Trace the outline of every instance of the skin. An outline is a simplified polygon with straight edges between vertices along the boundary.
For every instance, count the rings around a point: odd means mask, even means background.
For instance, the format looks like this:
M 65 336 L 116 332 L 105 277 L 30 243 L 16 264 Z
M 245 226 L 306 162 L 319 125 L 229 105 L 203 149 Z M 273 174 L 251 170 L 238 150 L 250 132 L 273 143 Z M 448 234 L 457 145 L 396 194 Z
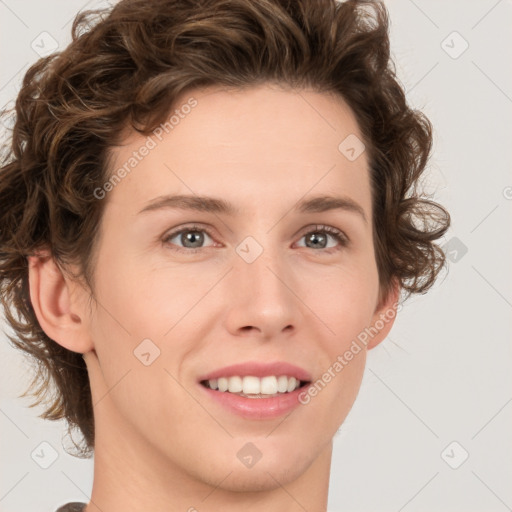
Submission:
M 385 339 L 392 326 L 393 319 L 310 402 L 295 409 L 290 415 L 266 421 L 240 418 L 206 397 L 196 381 L 201 374 L 242 361 L 287 361 L 307 369 L 316 381 L 344 353 L 365 327 L 373 325 L 382 313 L 392 309 L 398 298 L 398 286 L 379 304 L 379 286 L 372 234 L 372 209 L 367 153 L 350 162 L 337 147 L 351 133 L 363 139 L 351 109 L 339 97 L 307 90 L 294 91 L 267 84 L 235 92 L 217 88 L 188 91 L 176 104 L 181 105 L 193 96 L 198 103 L 103 200 L 107 202 L 101 227 L 94 278 L 95 296 L 69 278 L 44 254 L 30 258 L 30 294 L 38 319 L 48 336 L 67 348 L 84 354 L 91 381 L 96 429 L 94 484 L 87 512 L 151 511 L 326 511 L 333 437 L 355 402 L 364 371 L 367 351 Z M 163 194 L 213 195 L 228 200 L 242 210 L 237 216 L 171 209 L 137 213 L 151 200 Z M 340 210 L 303 214 L 291 210 L 300 199 L 319 194 L 345 195 L 363 207 L 368 223 L 354 212 Z M 172 230 L 195 223 L 210 229 L 198 253 L 178 252 L 172 248 L 187 250 L 186 234 L 163 241 Z M 148 139 L 133 132 L 113 152 L 112 170 L 119 168 Z M 329 234 L 323 246 L 307 245 L 307 234 L 318 225 L 338 228 L 351 240 L 345 248 Z M 147 367 L 132 353 L 146 337 L 161 349 L 160 356 Z M 264 249 L 250 265 L 234 250 L 249 235 Z M 251 469 L 239 462 L 237 451 L 251 441 L 263 455 Z

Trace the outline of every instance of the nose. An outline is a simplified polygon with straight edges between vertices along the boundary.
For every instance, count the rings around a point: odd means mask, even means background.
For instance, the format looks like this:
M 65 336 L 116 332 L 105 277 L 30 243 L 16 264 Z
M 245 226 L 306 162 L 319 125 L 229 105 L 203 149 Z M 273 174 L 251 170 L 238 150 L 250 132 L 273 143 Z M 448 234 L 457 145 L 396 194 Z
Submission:
M 228 301 L 227 328 L 233 335 L 249 335 L 254 336 L 254 330 L 261 339 L 272 339 L 286 332 L 291 333 L 296 330 L 301 318 L 301 303 L 293 289 L 294 285 L 293 272 L 287 264 L 282 253 L 267 247 L 259 251 L 255 245 L 251 246 L 253 242 L 249 240 L 246 245 L 242 244 L 237 248 L 241 256 L 234 258 L 234 265 L 227 284 L 229 288 Z M 252 252 L 251 257 L 244 257 Z M 242 251 L 248 248 L 247 252 Z

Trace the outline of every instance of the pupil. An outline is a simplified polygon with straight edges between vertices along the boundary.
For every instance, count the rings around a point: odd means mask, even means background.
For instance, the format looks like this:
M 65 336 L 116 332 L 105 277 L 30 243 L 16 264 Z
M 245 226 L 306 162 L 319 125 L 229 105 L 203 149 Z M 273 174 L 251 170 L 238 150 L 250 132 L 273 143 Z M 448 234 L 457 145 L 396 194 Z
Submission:
M 192 232 L 188 232 L 188 234 L 186 236 L 187 241 L 192 243 L 192 244 L 196 243 L 196 245 L 199 241 L 199 247 L 202 240 L 201 237 L 202 236 L 199 232 L 195 231 L 190 231 Z M 195 237 L 196 239 L 194 243 L 194 241 Z
M 310 241 L 315 243 L 318 242 L 319 238 L 320 238 L 320 241 L 323 237 L 325 240 L 325 235 L 319 235 L 321 236 L 319 237 L 315 234 L 311 234 L 309 238 Z M 318 247 L 318 244 L 317 245 Z

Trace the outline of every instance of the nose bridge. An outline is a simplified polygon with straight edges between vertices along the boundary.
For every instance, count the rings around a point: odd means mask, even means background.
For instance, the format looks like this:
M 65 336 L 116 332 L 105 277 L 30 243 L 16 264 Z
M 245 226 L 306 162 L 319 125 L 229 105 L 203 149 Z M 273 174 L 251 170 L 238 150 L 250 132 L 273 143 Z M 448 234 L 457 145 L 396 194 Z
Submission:
M 283 293 L 282 287 L 286 288 L 282 281 L 285 277 L 286 270 L 285 255 L 282 247 L 278 247 L 278 245 L 272 241 L 272 236 L 266 233 L 257 237 L 251 235 L 247 236 L 236 248 L 237 257 L 235 265 L 235 269 L 239 279 L 245 284 L 251 285 L 253 289 L 261 291 L 260 288 L 265 288 L 267 292 L 276 293 L 274 292 Z
M 286 255 L 282 247 L 272 241 L 273 237 L 265 232 L 263 235 L 247 236 L 236 248 L 236 254 L 232 278 L 235 282 L 234 286 L 237 290 L 235 294 L 236 299 L 232 307 L 239 312 L 231 319 L 236 318 L 237 328 L 250 326 L 258 328 L 268 335 L 272 332 L 276 334 L 289 325 L 297 322 L 293 320 L 294 296 L 287 285 L 291 277 L 287 270 Z

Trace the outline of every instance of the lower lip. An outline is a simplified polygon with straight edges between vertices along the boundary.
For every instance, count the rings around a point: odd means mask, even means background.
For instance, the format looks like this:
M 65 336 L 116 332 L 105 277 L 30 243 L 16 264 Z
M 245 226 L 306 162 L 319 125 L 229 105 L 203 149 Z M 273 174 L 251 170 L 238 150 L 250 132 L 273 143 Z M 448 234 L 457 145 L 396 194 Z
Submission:
M 211 389 L 199 384 L 207 395 L 218 402 L 230 411 L 245 418 L 252 419 L 270 419 L 279 417 L 290 412 L 299 405 L 298 396 L 307 389 L 308 385 L 303 386 L 291 392 L 284 393 L 275 397 L 263 398 L 248 398 L 240 396 L 236 394 Z

